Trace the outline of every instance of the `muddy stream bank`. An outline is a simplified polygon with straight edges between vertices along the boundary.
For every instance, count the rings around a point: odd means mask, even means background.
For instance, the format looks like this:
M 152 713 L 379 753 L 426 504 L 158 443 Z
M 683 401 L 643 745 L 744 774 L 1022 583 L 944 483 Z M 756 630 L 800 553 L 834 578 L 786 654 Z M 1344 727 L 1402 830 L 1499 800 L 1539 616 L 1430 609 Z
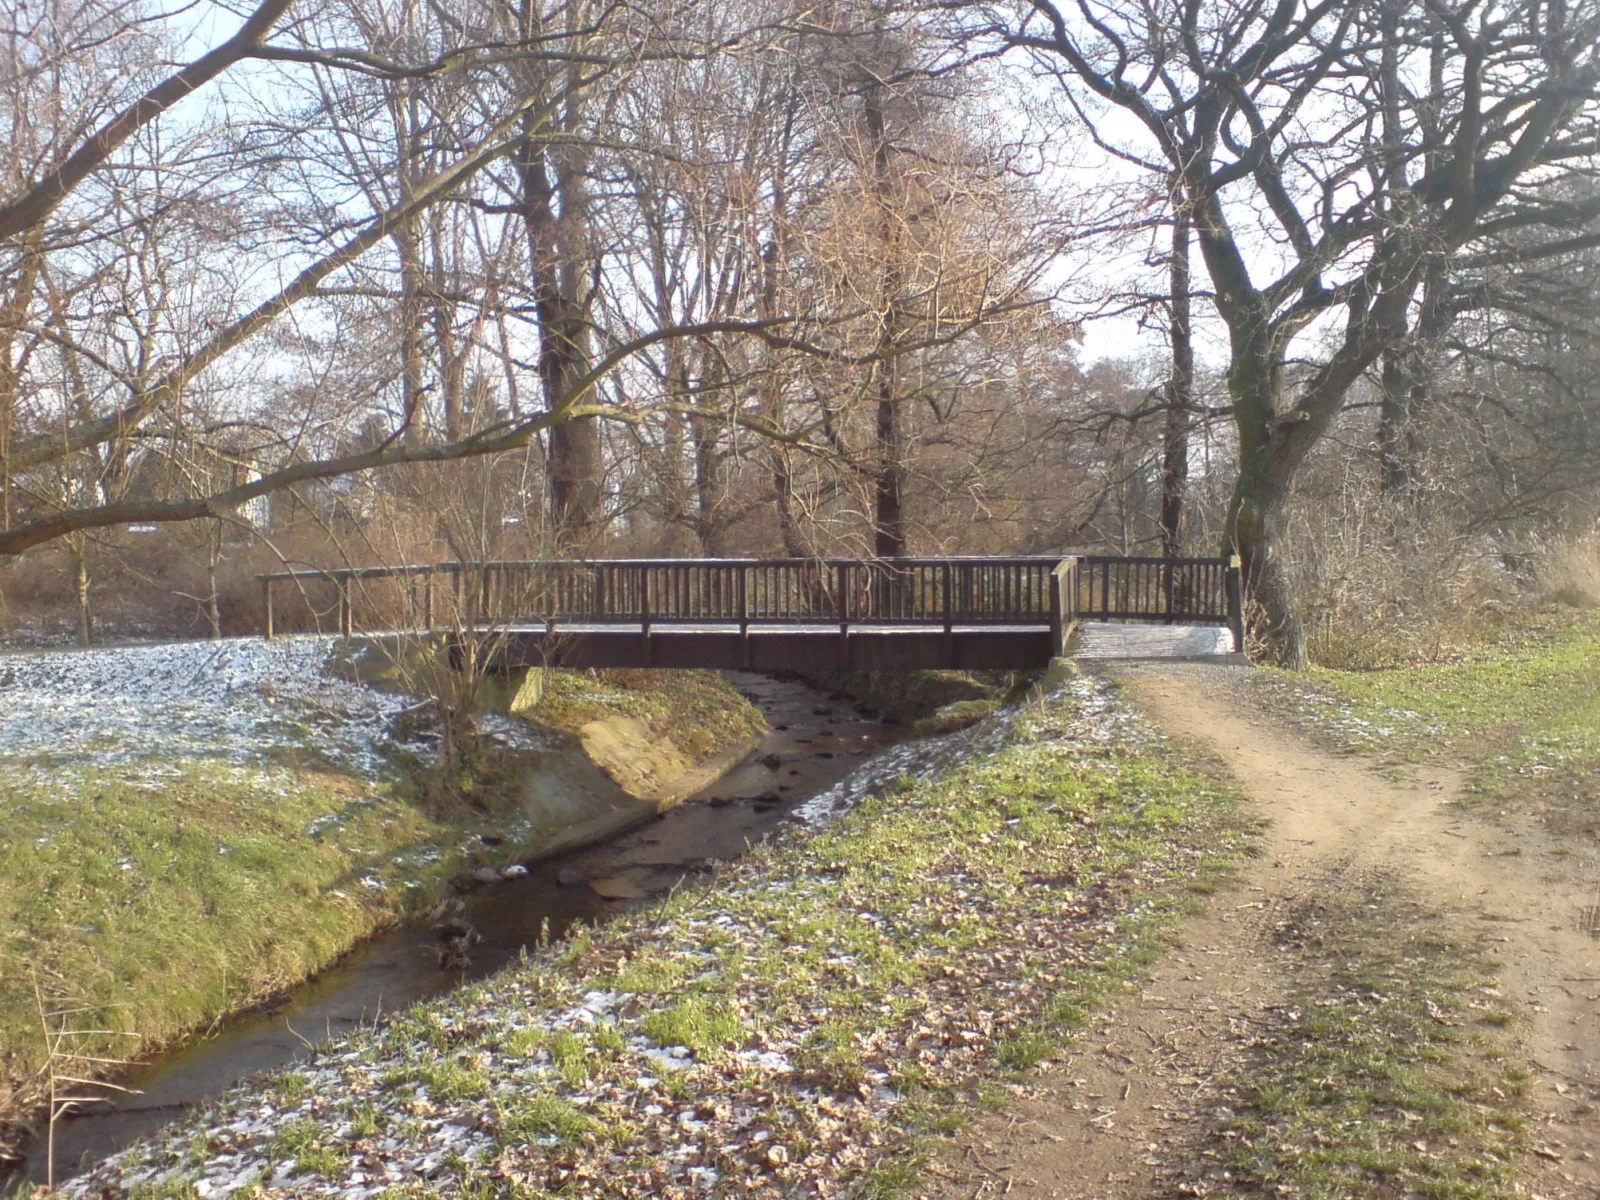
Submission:
M 346 958 L 272 1007 L 223 1022 L 206 1035 L 166 1052 L 118 1081 L 131 1094 L 58 1122 L 54 1140 L 57 1183 L 256 1074 L 309 1059 L 319 1042 L 500 969 L 545 936 L 560 938 L 575 922 L 596 923 L 668 890 L 717 861 L 728 861 L 782 828 L 800 806 L 838 783 L 874 751 L 906 732 L 867 719 L 847 702 L 803 683 L 732 671 L 728 678 L 758 704 L 771 729 L 754 750 L 729 772 L 664 815 L 600 845 L 527 865 L 527 874 L 465 893 L 457 916 L 481 939 L 470 946 L 466 966 L 451 965 L 437 930 L 422 922 L 388 932 L 354 949 Z M 11 1177 L 0 1177 L 0 1195 L 10 1195 L 24 1182 L 43 1183 L 46 1169 L 44 1140 L 39 1138 Z

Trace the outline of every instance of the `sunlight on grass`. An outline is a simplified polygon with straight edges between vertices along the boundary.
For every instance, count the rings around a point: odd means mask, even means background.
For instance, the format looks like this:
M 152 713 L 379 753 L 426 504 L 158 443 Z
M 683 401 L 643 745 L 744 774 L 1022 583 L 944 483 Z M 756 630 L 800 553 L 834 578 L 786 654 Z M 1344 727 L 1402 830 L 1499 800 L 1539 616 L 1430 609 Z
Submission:
M 1298 903 L 1276 930 L 1295 982 L 1289 1004 L 1273 1009 L 1248 1069 L 1234 1082 L 1244 1093 L 1235 1118 L 1224 1125 L 1222 1162 L 1240 1183 L 1321 1200 L 1350 1200 L 1377 1195 L 1418 1195 L 1444 1200 L 1485 1200 L 1508 1193 L 1523 1120 L 1518 1099 L 1526 1083 L 1502 1039 L 1509 1012 L 1498 999 L 1493 966 L 1477 943 L 1455 935 L 1391 877 L 1326 881 L 1316 898 Z
M 1600 612 L 1577 610 L 1545 628 L 1487 650 L 1480 660 L 1457 664 L 1360 672 L 1319 669 L 1284 678 L 1303 694 L 1296 711 L 1344 744 L 1403 764 L 1446 755 L 1476 764 L 1475 790 L 1494 797 L 1520 791 L 1529 779 L 1543 790 L 1592 775 L 1600 763 Z

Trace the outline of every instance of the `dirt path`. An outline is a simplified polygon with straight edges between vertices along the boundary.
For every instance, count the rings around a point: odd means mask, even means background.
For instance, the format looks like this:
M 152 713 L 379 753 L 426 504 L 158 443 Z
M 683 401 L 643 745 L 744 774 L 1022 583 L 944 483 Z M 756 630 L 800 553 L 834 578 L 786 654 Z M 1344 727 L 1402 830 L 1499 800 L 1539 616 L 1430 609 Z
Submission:
M 1146 710 L 1170 732 L 1219 755 L 1270 824 L 1263 856 L 1246 865 L 1238 887 L 1215 898 L 1207 914 L 1184 927 L 1181 947 L 1165 958 L 1144 986 L 1102 1018 L 1044 1078 L 1033 1097 L 979 1119 L 932 1195 L 1125 1199 L 1195 1193 L 1194 1175 L 1205 1168 L 1207 1120 L 1230 1102 L 1226 1082 L 1246 1060 L 1252 1040 L 1286 996 L 1291 966 L 1268 936 L 1275 917 L 1334 875 L 1373 869 L 1391 871 L 1463 927 L 1485 929 L 1501 963 L 1504 996 L 1518 1009 L 1520 1045 L 1535 1075 L 1529 1098 L 1535 1119 L 1526 1183 L 1530 1195 L 1600 1199 L 1600 951 L 1596 864 L 1592 847 L 1562 847 L 1532 821 L 1475 819 L 1454 806 L 1461 780 L 1449 772 L 1427 769 L 1408 782 L 1391 782 L 1353 758 L 1323 750 L 1267 712 L 1246 672 L 1222 667 L 1170 666 L 1127 669 L 1126 676 Z

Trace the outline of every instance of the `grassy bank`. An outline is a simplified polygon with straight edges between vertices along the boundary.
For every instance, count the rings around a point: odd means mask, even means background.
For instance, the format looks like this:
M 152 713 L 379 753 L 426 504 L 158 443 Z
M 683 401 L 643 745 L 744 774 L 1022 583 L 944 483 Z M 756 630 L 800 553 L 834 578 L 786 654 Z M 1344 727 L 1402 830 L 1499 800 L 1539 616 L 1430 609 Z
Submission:
M 1161 946 L 1166 929 L 1249 842 L 1228 792 L 1122 708 L 1101 684 L 1080 680 L 1072 695 L 1026 710 L 1001 746 L 936 779 L 890 787 L 826 828 L 756 852 L 702 886 L 551 949 L 487 982 L 427 1005 L 329 1052 L 323 1063 L 265 1091 L 247 1091 L 76 1185 L 89 1194 L 121 1177 L 181 1195 L 199 1184 L 255 1180 L 277 1195 L 383 1183 L 392 1195 L 630 1196 L 895 1194 L 922 1178 L 924 1152 L 975 1101 L 1003 1094 L 1007 1074 L 1037 1065 Z
M 194 734 L 164 747 L 162 714 L 108 728 L 99 710 L 114 714 L 131 704 L 123 697 L 84 698 L 80 740 L 0 757 L 0 1153 L 46 1087 L 40 1007 L 65 1012 L 51 1026 L 103 1030 L 65 1043 L 84 1059 L 136 1057 L 302 981 L 375 931 L 432 902 L 454 876 L 479 863 L 503 864 L 536 847 L 539 832 L 511 793 L 484 789 L 473 802 L 427 803 L 400 763 L 421 760 L 384 741 L 381 708 L 356 710 L 251 693 L 263 716 L 241 726 L 231 684 L 214 714 L 188 706 Z M 583 692 L 596 712 L 647 707 L 665 722 L 673 715 L 696 730 L 691 753 L 760 722 L 752 706 L 715 676 L 695 676 L 671 691 L 612 680 L 598 691 L 587 678 L 558 681 L 557 696 Z M 515 776 L 516 750 L 504 750 L 503 778 Z M 345 686 L 340 701 L 366 703 L 366 694 Z
M 0 1117 L 16 1118 L 38 1098 L 44 1048 L 34 983 L 52 1010 L 82 1009 L 52 1025 L 118 1031 L 73 1039 L 74 1048 L 90 1056 L 134 1057 L 314 974 L 359 940 L 437 894 L 450 878 L 488 852 L 478 834 L 515 841 L 529 832 L 514 812 L 460 814 L 447 822 L 422 811 L 399 779 L 376 781 L 347 774 L 162 761 L 121 770 L 7 769 L 0 773 L 0 992 Z
M 1474 790 L 1488 797 L 1520 797 L 1592 832 L 1600 831 L 1600 812 L 1590 812 L 1600 775 L 1600 610 L 1567 610 L 1548 616 L 1542 624 L 1483 648 L 1474 659 L 1457 664 L 1363 672 L 1313 670 L 1284 680 L 1294 698 L 1295 712 L 1344 745 L 1401 765 L 1441 757 L 1475 764 Z
M 1499 997 L 1493 964 L 1476 938 L 1461 933 L 1423 907 L 1395 877 L 1330 878 L 1310 897 L 1293 905 L 1276 927 L 1276 950 L 1293 985 L 1288 1002 L 1263 1013 L 1248 1066 L 1225 1085 L 1229 1115 L 1211 1131 L 1215 1167 L 1204 1174 L 1200 1194 L 1283 1195 L 1349 1200 L 1378 1195 L 1426 1196 L 1443 1200 L 1488 1200 L 1514 1191 L 1512 1163 L 1524 1138 L 1520 1101 L 1526 1078 L 1508 1052 L 1505 1033 L 1512 1016 Z
M 689 757 L 701 759 L 723 752 L 761 734 L 766 728 L 759 711 L 735 692 L 717 672 L 655 669 L 617 669 L 601 671 L 550 671 L 546 677 L 544 693 L 535 714 L 540 723 L 575 734 L 589 721 L 617 715 L 631 717 L 645 724 L 656 737 L 670 740 Z

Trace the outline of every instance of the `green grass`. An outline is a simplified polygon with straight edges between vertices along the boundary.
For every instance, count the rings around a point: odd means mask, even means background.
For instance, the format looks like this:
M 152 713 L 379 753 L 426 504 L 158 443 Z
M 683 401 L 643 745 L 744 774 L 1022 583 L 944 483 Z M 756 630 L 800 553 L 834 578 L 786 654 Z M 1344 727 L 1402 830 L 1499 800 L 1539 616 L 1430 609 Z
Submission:
M 560 1098 L 544 1095 L 517 1100 L 501 1114 L 497 1123 L 499 1140 L 506 1146 L 518 1146 L 547 1137 L 553 1137 L 563 1140 L 576 1140 L 593 1131 L 596 1126 L 595 1120 Z
M 134 766 L 125 771 L 0 768 L 0 1071 L 11 1094 L 13 1115 L 31 1098 L 44 1050 L 34 983 L 50 1009 L 82 1009 L 51 1022 L 58 1027 L 115 1031 L 72 1038 L 69 1045 L 80 1054 L 119 1058 L 137 1055 L 299 981 L 339 956 L 353 943 L 424 901 L 470 861 L 462 828 L 431 818 L 409 801 L 402 785 L 376 785 L 344 775 L 189 763 Z M 470 828 L 516 838 L 519 816 L 474 819 Z M 278 1086 L 293 1091 L 292 1074 Z
M 1358 672 L 1311 670 L 1296 682 L 1336 700 L 1340 708 L 1301 704 L 1300 709 L 1345 744 L 1403 765 L 1437 757 L 1461 759 L 1477 764 L 1476 789 L 1489 796 L 1504 796 L 1525 791 L 1565 800 L 1593 793 L 1593 783 L 1600 778 L 1600 611 L 1570 611 L 1546 627 L 1486 649 L 1477 660 L 1455 664 Z
M 627 1007 L 645 1010 L 631 1028 L 661 1046 L 688 1046 L 694 1069 L 722 1062 L 742 1045 L 788 1046 L 800 1085 L 847 1097 L 887 1076 L 904 1096 L 898 1155 L 881 1161 L 861 1180 L 869 1195 L 889 1195 L 916 1178 L 927 1141 L 956 1128 L 972 1088 L 1000 1073 L 1029 1070 L 1054 1054 L 1095 1009 L 1161 953 L 1169 924 L 1210 888 L 1247 841 L 1226 788 L 1166 746 L 1133 752 L 1054 741 L 1060 705 L 1024 717 L 1012 745 L 935 783 L 907 783 L 867 802 L 838 825 L 761 863 L 765 882 L 676 896 L 651 920 L 659 932 L 640 943 L 627 927 L 609 927 L 566 947 L 559 960 L 572 979 L 629 993 Z M 920 1024 L 938 1026 L 969 1004 L 987 1006 L 997 1000 L 1002 992 L 977 1073 L 921 1066 L 889 1051 Z M 806 1118 L 795 1116 L 798 1145 L 814 1135 Z M 698 972 L 685 972 L 686 961 L 714 954 Z M 669 1087 L 697 1088 L 692 1070 Z
M 1278 929 L 1279 948 L 1289 957 L 1294 985 L 1288 1004 L 1268 1014 L 1273 1027 L 1257 1033 L 1258 1052 L 1234 1083 L 1244 1098 L 1222 1128 L 1219 1161 L 1233 1184 L 1222 1193 L 1299 1195 L 1309 1200 L 1355 1200 L 1376 1195 L 1420 1195 L 1442 1200 L 1486 1200 L 1509 1193 L 1522 1122 L 1519 1099 L 1526 1081 L 1503 1044 L 1509 1013 L 1496 998 L 1494 966 L 1477 943 L 1464 939 L 1416 901 L 1396 879 L 1385 877 L 1358 882 L 1325 880 L 1316 898 L 1297 905 Z

